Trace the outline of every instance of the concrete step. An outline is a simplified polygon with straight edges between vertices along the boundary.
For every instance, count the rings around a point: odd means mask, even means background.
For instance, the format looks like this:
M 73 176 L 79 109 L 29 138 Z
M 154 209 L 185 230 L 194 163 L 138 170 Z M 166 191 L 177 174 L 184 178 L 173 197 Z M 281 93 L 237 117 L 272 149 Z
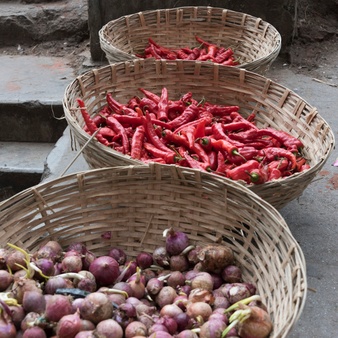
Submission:
M 25 44 L 36 44 L 44 41 L 61 40 L 70 38 L 82 40 L 84 36 L 88 36 L 88 8 L 86 0 L 38 1 L 41 3 L 33 3 L 16 0 L 0 0 L 0 46 L 13 46 Z
M 32 186 L 40 182 L 44 171 L 48 155 L 54 147 L 54 143 L 17 142 L 0 142 L 0 201 L 16 193 Z

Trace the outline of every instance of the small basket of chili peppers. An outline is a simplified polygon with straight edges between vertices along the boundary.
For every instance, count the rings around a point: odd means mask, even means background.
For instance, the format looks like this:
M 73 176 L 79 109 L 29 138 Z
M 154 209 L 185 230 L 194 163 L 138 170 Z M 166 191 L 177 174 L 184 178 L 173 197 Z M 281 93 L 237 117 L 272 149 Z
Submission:
M 269 23 L 247 14 L 222 8 L 202 6 L 198 7 L 182 7 L 144 11 L 121 17 L 111 21 L 104 25 L 99 32 L 100 45 L 110 63 L 129 60 L 136 58 L 150 58 L 173 60 L 177 59 L 206 61 L 229 66 L 237 66 L 263 74 L 267 71 L 280 52 L 281 46 L 281 37 L 278 31 Z
M 303 253 L 284 220 L 276 209 L 243 186 L 233 181 L 224 181 L 213 175 L 188 168 L 164 166 L 155 163 L 148 165 L 96 169 L 68 175 L 27 189 L 0 204 L 1 234 L 1 266 L 3 291 L 0 303 L 3 332 L 14 332 L 1 337 L 16 337 L 15 332 L 24 332 L 24 337 L 74 337 L 80 330 L 94 337 L 137 337 L 136 329 L 145 337 L 175 337 L 184 330 L 192 330 L 190 336 L 221 337 L 221 333 L 205 334 L 205 323 L 209 321 L 223 332 L 229 328 L 233 336 L 237 319 L 244 321 L 243 315 L 250 318 L 242 335 L 239 328 L 237 337 L 248 337 L 248 327 L 259 337 L 282 338 L 287 336 L 301 314 L 306 300 L 307 288 L 306 265 Z M 168 311 L 167 304 L 182 308 L 183 322 L 175 311 Z M 211 322 L 211 312 L 217 308 L 222 310 L 222 319 L 217 316 Z M 199 305 L 202 310 L 191 311 L 188 302 Z M 151 283 L 150 279 L 161 281 L 160 285 Z M 220 276 L 224 266 L 231 268 Z M 154 324 L 163 325 L 156 332 Z M 252 320 L 251 311 L 256 315 Z
M 323 166 L 334 146 L 334 136 L 330 127 L 314 108 L 290 90 L 258 74 L 234 67 L 221 67 L 213 63 L 177 60 L 171 61 L 147 59 L 136 60 L 112 64 L 79 76 L 66 89 L 64 101 L 65 116 L 75 138 L 81 146 L 86 145 L 82 152 L 91 168 L 96 168 L 134 164 L 147 164 L 151 162 L 192 168 L 208 172 L 223 178 L 240 182 L 277 208 L 281 208 L 301 194 Z

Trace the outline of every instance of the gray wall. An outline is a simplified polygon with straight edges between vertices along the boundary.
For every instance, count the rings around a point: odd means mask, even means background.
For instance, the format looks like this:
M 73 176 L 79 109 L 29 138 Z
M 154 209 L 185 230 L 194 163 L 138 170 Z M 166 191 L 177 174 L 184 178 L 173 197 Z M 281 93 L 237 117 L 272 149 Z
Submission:
M 255 17 L 259 17 L 273 25 L 281 33 L 283 45 L 282 49 L 290 43 L 294 32 L 295 0 L 255 0 L 244 0 L 240 1 L 236 0 L 220 0 L 208 1 L 200 0 L 196 1 L 172 0 L 131 0 L 127 1 L 123 0 L 88 0 L 88 22 L 90 34 L 90 50 L 92 59 L 96 61 L 104 60 L 104 55 L 101 50 L 99 40 L 98 32 L 104 24 L 121 16 L 134 13 L 139 11 L 185 6 L 206 6 L 221 7 L 236 11 L 247 13 Z

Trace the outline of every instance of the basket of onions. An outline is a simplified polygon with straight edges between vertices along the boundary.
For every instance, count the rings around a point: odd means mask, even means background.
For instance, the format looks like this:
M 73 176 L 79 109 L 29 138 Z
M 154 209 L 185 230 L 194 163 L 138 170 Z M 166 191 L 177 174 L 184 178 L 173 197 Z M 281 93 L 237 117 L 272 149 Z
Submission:
M 152 337 L 160 338 L 211 337 L 271 338 L 286 337 L 299 318 L 305 302 L 307 286 L 305 262 L 302 251 L 281 215 L 269 204 L 249 190 L 236 182 L 226 181 L 198 170 L 155 164 L 105 168 L 76 173 L 43 183 L 23 191 L 0 204 L 1 233 L 0 254 L 0 337 L 105 337 L 109 338 Z

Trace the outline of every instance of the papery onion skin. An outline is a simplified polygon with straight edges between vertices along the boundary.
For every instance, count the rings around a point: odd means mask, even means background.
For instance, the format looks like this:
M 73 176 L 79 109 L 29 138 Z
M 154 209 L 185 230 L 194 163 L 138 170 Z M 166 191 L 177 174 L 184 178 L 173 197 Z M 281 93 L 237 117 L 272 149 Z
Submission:
M 225 322 L 220 321 L 213 319 L 215 320 L 209 320 L 206 322 L 201 326 L 199 335 L 203 338 L 221 338 L 223 332 L 227 326 Z
M 97 284 L 100 286 L 108 286 L 114 284 L 115 281 L 119 275 L 120 271 L 119 270 L 119 266 L 116 260 L 113 258 L 109 256 L 102 256 L 98 257 L 91 263 L 89 267 L 89 271 L 95 276 Z
M 211 275 L 209 273 L 205 272 L 200 272 L 196 274 L 196 275 L 191 281 L 191 285 L 192 289 L 198 288 L 199 289 L 204 289 L 210 291 L 214 290 L 213 289 L 213 279 Z
M 172 304 L 174 300 L 177 296 L 175 289 L 169 286 L 164 286 L 159 292 L 156 297 L 155 300 L 159 307 L 161 308 L 166 305 L 168 304 Z
M 60 338 L 74 338 L 77 333 L 80 332 L 81 328 L 81 320 L 78 312 L 74 314 L 67 315 L 62 317 L 57 324 L 56 331 L 57 336 Z
M 146 289 L 149 295 L 153 296 L 158 294 L 161 289 L 163 288 L 164 284 L 164 282 L 163 281 L 158 279 L 159 278 L 151 278 L 146 285 Z
M 76 272 L 76 273 L 82 270 L 83 266 L 82 261 L 82 255 L 76 251 L 72 250 L 67 252 L 61 262 L 61 264 L 63 272 Z
M 130 323 L 129 323 L 125 329 L 125 338 L 132 338 L 136 336 L 147 336 L 148 332 L 146 325 L 139 321 L 134 321 Z
M 200 317 L 205 321 L 207 321 L 209 317 L 212 313 L 212 308 L 209 304 L 202 302 L 196 302 L 194 303 L 189 303 L 187 306 L 187 313 L 190 317 L 195 319 L 199 317 Z
M 41 328 L 37 326 L 29 328 L 23 332 L 22 337 L 23 338 L 47 338 L 47 335 L 45 331 Z
M 44 299 L 46 299 L 46 303 L 45 316 L 48 321 L 57 322 L 64 316 L 72 313 L 72 309 L 71 298 L 67 296 L 63 295 L 59 295 L 55 294 L 57 295 L 49 295 L 49 296 Z
M 98 336 L 98 337 L 111 338 L 122 338 L 123 336 L 123 330 L 121 326 L 113 319 L 107 319 L 98 323 L 94 332 L 94 334 Z
M 113 313 L 113 305 L 109 299 L 108 296 L 100 292 L 95 292 L 90 294 L 85 297 L 83 302 L 80 307 L 80 312 L 81 318 L 86 319 L 96 324 L 103 320 L 111 318 Z
M 268 337 L 272 330 L 273 326 L 271 319 L 268 313 L 262 309 L 258 307 L 254 307 L 242 306 L 242 308 L 246 309 L 250 309 L 251 311 L 250 317 L 242 322 L 238 322 L 238 333 L 241 338 L 264 338 Z
M 152 254 L 154 262 L 161 267 L 164 267 L 169 266 L 169 256 L 167 251 L 165 247 L 163 246 L 162 246 L 154 249 L 153 254 Z
M 18 251 L 10 251 L 9 255 L 7 257 L 6 263 L 9 269 L 13 272 L 17 271 L 23 269 L 16 264 L 18 264 L 23 265 L 21 266 L 26 267 L 25 256 L 22 252 Z
M 8 272 L 9 271 L 4 270 L 0 270 L 0 292 L 4 291 L 10 286 L 14 279 L 13 275 Z
M 39 287 L 37 282 L 35 280 L 22 277 L 14 281 L 12 288 L 12 293 L 15 299 L 21 304 L 23 300 L 24 293 L 28 291 L 34 291 L 41 292 L 42 294 L 42 290 Z

